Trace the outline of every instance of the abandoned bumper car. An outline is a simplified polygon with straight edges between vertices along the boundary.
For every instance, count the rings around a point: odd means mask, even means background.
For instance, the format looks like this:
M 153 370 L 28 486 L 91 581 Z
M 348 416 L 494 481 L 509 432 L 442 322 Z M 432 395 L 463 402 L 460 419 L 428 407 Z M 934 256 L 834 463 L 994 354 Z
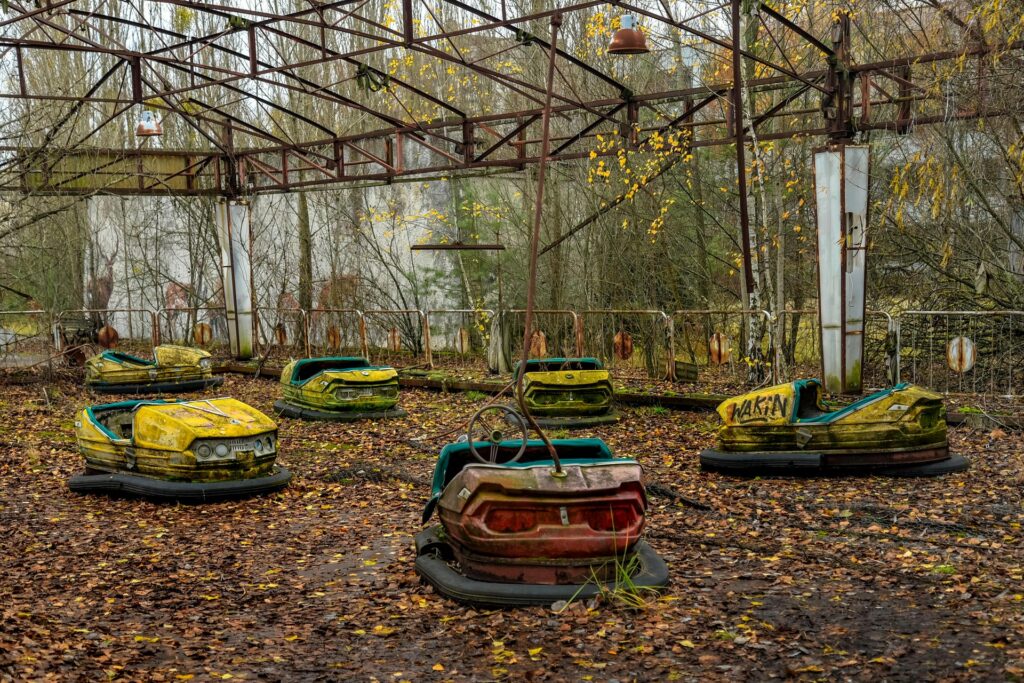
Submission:
M 186 401 L 138 400 L 87 407 L 78 414 L 75 425 L 78 447 L 85 459 L 85 473 L 69 479 L 70 490 L 82 493 L 121 493 L 188 502 L 202 502 L 268 492 L 283 488 L 291 478 L 289 471 L 275 465 L 277 450 L 277 425 L 263 413 L 231 397 L 206 400 Z
M 718 448 L 701 452 L 700 461 L 703 469 L 750 475 L 815 473 L 854 474 L 872 473 L 893 476 L 933 476 L 966 469 L 970 463 L 962 456 L 949 453 L 944 405 L 940 396 L 912 385 L 901 384 L 873 394 L 844 407 L 831 409 L 823 403 L 821 383 L 808 379 L 770 387 L 730 399 L 719 405 L 718 411 L 724 423 L 718 433 Z
M 86 365 L 85 383 L 92 390 L 104 393 L 162 393 L 195 391 L 220 385 L 224 379 L 212 375 L 212 360 L 210 354 L 203 350 L 173 345 L 160 345 L 153 349 L 154 360 L 147 360 L 114 350 L 107 350 L 87 360 Z
M 549 604 L 556 601 L 589 598 L 620 585 L 653 591 L 668 584 L 668 566 L 641 538 L 647 502 L 639 464 L 633 459 L 615 458 L 602 439 L 553 440 L 554 459 L 543 441 L 527 441 L 524 419 L 510 407 L 492 406 L 479 411 L 470 422 L 468 439 L 445 446 L 436 462 L 431 497 L 423 514 L 424 525 L 437 512 L 441 522 L 416 535 L 417 572 L 443 595 L 468 603 L 503 606 Z M 506 440 L 504 431 L 514 423 L 522 438 Z
M 527 360 L 524 370 L 524 402 L 540 427 L 547 428 L 568 428 L 589 427 L 618 422 L 621 416 L 613 408 L 613 390 L 609 373 L 597 358 L 548 358 Z M 516 377 L 519 370 L 518 363 L 512 373 Z
M 401 417 L 407 416 L 406 410 L 396 407 L 399 398 L 398 375 L 394 368 L 383 366 L 372 366 L 366 359 L 357 357 L 325 357 L 291 361 L 282 372 L 280 380 L 285 397 L 274 404 L 275 411 L 285 417 L 315 420 L 349 421 Z

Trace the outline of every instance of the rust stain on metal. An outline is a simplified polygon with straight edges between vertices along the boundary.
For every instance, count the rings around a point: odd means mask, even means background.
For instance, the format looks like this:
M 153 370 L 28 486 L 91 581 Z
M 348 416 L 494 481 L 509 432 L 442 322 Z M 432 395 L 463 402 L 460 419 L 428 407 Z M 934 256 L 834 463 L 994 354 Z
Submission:
M 727 336 L 719 332 L 714 332 L 709 339 L 709 357 L 712 364 L 719 365 L 726 363 L 730 360 L 731 352 L 731 345 Z
M 965 373 L 969 371 L 974 367 L 976 359 L 976 349 L 974 343 L 969 337 L 962 336 L 952 338 L 947 345 L 946 357 L 949 368 L 955 372 L 960 373 Z
M 102 348 L 109 349 L 116 347 L 119 340 L 119 334 L 115 328 L 109 324 L 104 326 L 97 332 L 97 341 Z
M 341 347 L 341 336 L 338 328 L 334 325 L 330 325 L 327 330 L 326 336 L 327 340 L 327 346 L 330 352 L 337 353 Z
M 284 323 L 278 323 L 274 329 L 275 341 L 278 346 L 285 346 L 288 342 L 288 336 L 286 327 Z
M 456 333 L 455 342 L 455 348 L 458 353 L 463 354 L 467 353 L 470 349 L 470 337 L 469 332 L 465 327 L 460 327 Z
M 212 340 L 212 328 L 207 322 L 198 322 L 193 329 L 193 339 L 196 344 L 204 347 L 209 345 Z
M 542 358 L 548 356 L 548 351 L 546 335 L 543 331 L 537 329 L 530 335 L 529 356 L 532 358 Z
M 632 357 L 634 350 L 633 340 L 631 334 L 624 330 L 621 330 L 614 335 L 613 341 L 614 353 L 616 357 L 621 360 L 627 360 Z

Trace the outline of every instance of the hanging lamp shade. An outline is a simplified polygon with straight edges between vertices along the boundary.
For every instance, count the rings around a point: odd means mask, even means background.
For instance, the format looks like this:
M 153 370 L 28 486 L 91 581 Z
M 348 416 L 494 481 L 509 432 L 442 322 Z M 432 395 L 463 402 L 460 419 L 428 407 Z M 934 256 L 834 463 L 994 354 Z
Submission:
M 144 110 L 141 114 L 136 127 L 136 136 L 145 137 L 161 136 L 163 131 L 161 124 L 152 111 Z
M 608 54 L 621 55 L 644 54 L 649 52 L 645 35 L 637 26 L 634 17 L 625 14 L 621 19 L 620 28 L 615 31 L 608 49 Z

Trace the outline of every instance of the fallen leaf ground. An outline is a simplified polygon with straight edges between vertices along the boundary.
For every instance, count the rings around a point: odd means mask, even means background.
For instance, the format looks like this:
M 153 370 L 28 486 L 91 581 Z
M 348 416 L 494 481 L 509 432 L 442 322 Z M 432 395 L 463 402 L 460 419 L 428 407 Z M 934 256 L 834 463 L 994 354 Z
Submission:
M 64 481 L 81 469 L 72 430 L 75 411 L 94 400 L 73 381 L 52 384 L 5 387 L 0 408 L 0 680 L 596 680 L 1017 680 L 1024 676 L 1024 552 L 1021 545 L 1023 459 L 1020 437 L 954 428 L 950 443 L 974 460 L 971 471 L 930 481 L 868 478 L 743 480 L 699 472 L 696 453 L 713 441 L 714 415 L 628 407 L 622 424 L 594 430 L 619 454 L 639 458 L 654 486 L 648 540 L 671 564 L 670 591 L 640 612 L 608 605 L 572 605 L 559 615 L 544 607 L 491 612 L 459 606 L 436 595 L 414 574 L 412 540 L 428 492 L 433 460 L 444 439 L 409 441 L 456 427 L 482 402 L 479 396 L 406 391 L 401 401 L 411 415 L 398 421 L 344 425 L 281 420 L 281 462 L 296 475 L 290 488 L 273 496 L 195 507 L 70 494 Z M 271 381 L 229 376 L 221 391 L 270 412 L 278 390 Z

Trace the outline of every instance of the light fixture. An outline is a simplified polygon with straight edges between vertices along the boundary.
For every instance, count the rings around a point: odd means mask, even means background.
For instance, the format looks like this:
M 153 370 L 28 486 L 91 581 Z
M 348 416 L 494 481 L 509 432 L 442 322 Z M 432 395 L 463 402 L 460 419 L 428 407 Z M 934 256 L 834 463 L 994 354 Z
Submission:
M 627 15 L 621 17 L 620 28 L 615 31 L 608 49 L 608 54 L 621 55 L 644 54 L 649 52 L 645 35 L 637 26 L 634 17 Z
M 136 136 L 141 137 L 147 137 L 162 136 L 162 125 L 159 120 L 155 117 L 153 112 L 149 110 L 143 110 L 138 121 L 136 129 Z

